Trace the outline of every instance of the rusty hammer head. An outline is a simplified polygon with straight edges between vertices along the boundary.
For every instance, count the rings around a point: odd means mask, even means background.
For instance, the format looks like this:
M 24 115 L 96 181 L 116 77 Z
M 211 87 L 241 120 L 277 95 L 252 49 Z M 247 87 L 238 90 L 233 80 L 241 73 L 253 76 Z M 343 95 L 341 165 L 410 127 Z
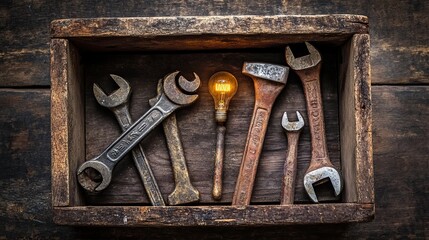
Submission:
M 270 64 L 266 63 L 262 63 L 244 62 L 242 70 L 242 73 L 253 78 L 265 79 L 266 80 L 277 82 L 282 84 L 286 84 L 287 79 L 289 71 L 289 68 L 285 66 Z

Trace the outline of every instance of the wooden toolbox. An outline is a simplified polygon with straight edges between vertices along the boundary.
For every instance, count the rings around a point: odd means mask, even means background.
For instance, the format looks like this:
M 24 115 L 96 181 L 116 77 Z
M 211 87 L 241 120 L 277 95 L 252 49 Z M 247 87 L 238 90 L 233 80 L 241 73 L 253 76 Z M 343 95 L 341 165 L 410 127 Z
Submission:
M 361 222 L 371 220 L 374 215 L 371 100 L 368 21 L 365 16 L 348 15 L 280 16 L 233 16 L 67 19 L 53 21 L 51 27 L 51 69 L 52 185 L 52 200 L 55 223 L 70 225 L 127 226 L 184 226 L 207 225 L 215 226 L 236 225 L 245 226 Z M 184 206 L 151 207 L 132 160 L 126 158 L 116 167 L 110 187 L 97 194 L 87 193 L 79 185 L 76 174 L 79 165 L 101 153 L 121 132 L 114 116 L 109 110 L 98 105 L 92 93 L 92 84 L 96 83 L 107 89 L 114 90 L 109 74 L 119 75 L 129 82 L 133 91 L 129 108 L 134 121 L 150 108 L 148 100 L 156 96 L 156 86 L 159 79 L 176 70 L 189 79 L 193 79 L 193 72 L 197 73 L 202 81 L 197 102 L 176 112 L 191 181 L 200 193 L 200 202 Z M 253 110 L 254 98 L 253 81 L 240 72 L 244 61 L 263 62 L 285 65 L 285 48 L 287 44 L 309 41 L 320 51 L 322 58 L 321 83 L 329 155 L 335 167 L 341 171 L 344 187 L 340 198 L 334 198 L 329 186 L 318 189 L 322 203 L 313 204 L 305 193 L 302 180 L 311 158 L 310 137 L 303 90 L 297 75 L 290 71 L 286 86 L 277 99 L 273 108 L 259 164 L 250 206 L 231 206 L 232 198 Z M 239 88 L 230 105 L 225 143 L 223 195 L 221 201 L 214 201 L 211 196 L 216 136 L 213 101 L 207 86 L 209 77 L 217 71 L 230 71 L 238 80 Z M 303 114 L 306 124 L 299 141 L 298 158 L 298 170 L 295 191 L 295 205 L 279 206 L 281 182 L 287 147 L 286 136 L 280 124 L 283 112 L 294 113 L 297 109 Z M 174 183 L 170 160 L 162 127 L 157 127 L 142 143 L 164 199 L 173 191 Z

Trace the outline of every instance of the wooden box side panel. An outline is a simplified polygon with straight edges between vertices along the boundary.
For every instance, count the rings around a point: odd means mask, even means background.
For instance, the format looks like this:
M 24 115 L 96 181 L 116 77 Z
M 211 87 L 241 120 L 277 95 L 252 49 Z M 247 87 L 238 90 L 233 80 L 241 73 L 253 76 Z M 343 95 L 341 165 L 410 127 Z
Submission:
M 343 79 L 340 83 L 340 128 L 342 171 L 345 184 L 344 198 L 345 202 L 373 203 L 373 174 L 372 151 L 372 125 L 369 65 L 369 34 L 355 34 L 346 45 L 343 52 L 344 62 L 340 74 Z
M 368 33 L 368 22 L 367 17 L 358 15 L 343 15 L 285 15 L 263 16 L 196 16 L 160 17 L 107 18 L 81 19 L 62 19 L 51 21 L 51 37 L 56 38 L 68 38 L 83 49 L 91 51 L 132 51 L 172 51 L 201 50 L 280 47 L 287 43 L 309 41 L 322 41 L 340 44 L 356 33 Z
M 206 206 L 144 207 L 115 206 L 95 207 L 58 207 L 54 209 L 54 221 L 58 224 L 89 226 L 118 226 L 147 227 L 210 226 L 258 226 L 281 225 L 311 224 L 330 223 L 343 223 L 362 222 L 372 220 L 374 211 L 373 204 L 363 204 L 343 203 L 341 204 L 304 204 L 284 206 L 273 206 L 265 205 L 241 207 L 235 206 Z
M 355 134 L 357 146 L 356 147 L 356 186 L 358 195 L 357 199 L 358 203 L 374 203 L 374 185 L 372 135 L 372 113 L 371 90 L 370 65 L 370 38 L 369 34 L 356 34 L 352 40 L 352 49 L 355 50 L 353 56 L 352 61 L 354 71 L 353 75 L 355 84 L 354 88 L 356 129 L 356 134 Z
M 75 170 L 78 164 L 77 159 L 84 160 L 85 155 L 84 134 L 84 119 L 83 108 L 84 104 L 82 92 L 83 92 L 79 62 L 79 54 L 77 49 L 66 39 L 53 39 L 51 42 L 51 127 L 52 161 L 51 172 L 52 170 L 52 200 L 53 206 L 75 206 L 80 204 L 78 189 L 76 185 L 76 177 Z
M 51 33 L 52 37 L 66 38 L 73 37 L 147 37 L 170 36 L 199 35 L 205 34 L 214 35 L 218 34 L 227 35 L 245 35 L 249 36 L 254 35 L 272 34 L 277 35 L 286 34 L 290 35 L 309 34 L 313 35 L 322 34 L 327 35 L 332 34 L 337 35 L 341 34 L 348 35 L 355 33 L 368 33 L 368 20 L 366 16 L 359 15 L 339 14 L 332 15 L 285 15 L 263 16 L 248 16 L 244 15 L 232 16 L 191 16 L 169 17 L 144 17 L 122 18 L 110 18 L 64 19 L 54 20 L 51 24 Z

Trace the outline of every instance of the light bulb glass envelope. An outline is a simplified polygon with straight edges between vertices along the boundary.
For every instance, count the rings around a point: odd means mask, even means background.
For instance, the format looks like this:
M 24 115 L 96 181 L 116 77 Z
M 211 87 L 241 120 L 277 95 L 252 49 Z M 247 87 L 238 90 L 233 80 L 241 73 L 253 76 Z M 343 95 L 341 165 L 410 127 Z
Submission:
M 212 96 L 214 100 L 216 113 L 216 122 L 225 122 L 227 117 L 227 111 L 229 107 L 229 103 L 231 99 L 237 91 L 238 86 L 238 82 L 236 78 L 230 73 L 225 71 L 221 71 L 216 73 L 210 77 L 208 85 L 209 87 L 209 91 Z

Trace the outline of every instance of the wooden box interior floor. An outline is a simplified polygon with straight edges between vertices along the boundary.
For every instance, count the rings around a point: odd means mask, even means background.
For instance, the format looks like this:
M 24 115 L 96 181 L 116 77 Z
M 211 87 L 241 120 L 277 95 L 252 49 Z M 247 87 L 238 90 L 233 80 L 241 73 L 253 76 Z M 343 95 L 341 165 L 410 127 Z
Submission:
M 230 204 L 234 190 L 253 109 L 254 99 L 253 80 L 240 72 L 244 61 L 263 62 L 285 65 L 284 48 L 267 48 L 265 49 L 253 49 L 206 51 L 111 53 L 86 52 L 80 56 L 84 74 L 85 102 L 85 142 L 86 160 L 93 158 L 103 151 L 121 132 L 113 113 L 98 104 L 93 96 L 92 87 L 93 83 L 97 83 L 108 93 L 118 88 L 108 74 L 115 74 L 123 77 L 129 82 L 132 88 L 130 107 L 132 118 L 136 121 L 149 107 L 148 100 L 156 96 L 156 85 L 158 80 L 168 73 L 178 70 L 188 79 L 193 79 L 192 71 L 199 75 L 203 83 L 198 91 L 199 100 L 191 106 L 176 111 L 190 176 L 194 186 L 201 192 L 199 205 Z M 306 125 L 302 133 L 299 144 L 297 181 L 295 202 L 310 202 L 303 187 L 303 176 L 308 166 L 311 155 L 311 146 L 303 89 L 297 76 L 291 70 L 286 86 L 274 105 L 267 132 L 256 178 L 251 204 L 279 204 L 281 182 L 287 147 L 286 135 L 281 125 L 281 119 L 283 112 L 287 111 L 292 120 L 296 119 L 295 111 L 300 111 L 304 116 Z M 238 92 L 232 100 L 228 117 L 225 150 L 224 169 L 223 196 L 221 201 L 214 201 L 211 196 L 214 162 L 215 141 L 216 141 L 213 100 L 208 90 L 208 78 L 217 71 L 229 71 L 237 78 L 239 85 Z M 336 44 L 314 44 L 322 54 L 322 64 L 321 79 L 328 148 L 331 159 L 337 169 L 341 169 L 340 158 L 338 101 L 338 69 L 341 50 Z M 110 187 L 98 194 L 85 194 L 84 199 L 85 205 L 149 205 L 148 199 L 136 171 L 133 161 L 128 157 L 116 167 Z M 158 127 L 142 143 L 144 149 L 164 198 L 174 190 L 174 183 L 171 165 L 162 127 Z M 323 201 L 342 201 L 335 198 L 328 183 L 318 188 L 319 199 Z

